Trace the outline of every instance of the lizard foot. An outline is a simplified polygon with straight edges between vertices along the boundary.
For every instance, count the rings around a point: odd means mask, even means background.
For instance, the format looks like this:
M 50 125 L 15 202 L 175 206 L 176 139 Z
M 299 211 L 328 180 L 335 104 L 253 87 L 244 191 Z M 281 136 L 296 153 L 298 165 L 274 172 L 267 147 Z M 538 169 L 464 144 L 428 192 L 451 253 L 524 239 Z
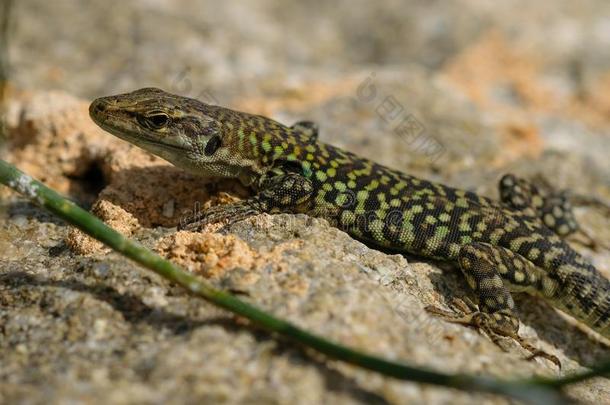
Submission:
M 210 208 L 203 212 L 198 213 L 191 217 L 187 218 L 179 224 L 178 229 L 195 232 L 200 231 L 207 225 L 225 220 L 229 220 L 226 226 L 246 218 L 261 212 L 247 204 L 239 203 L 224 205 L 217 205 Z
M 555 356 L 535 347 L 518 335 L 518 320 L 511 316 L 500 312 L 492 314 L 479 311 L 474 304 L 468 299 L 464 299 L 454 298 L 451 303 L 452 312 L 433 306 L 428 306 L 424 309 L 432 314 L 440 317 L 449 322 L 457 323 L 474 327 L 480 331 L 484 332 L 499 348 L 506 352 L 508 351 L 502 343 L 503 338 L 507 337 L 516 341 L 519 345 L 531 354 L 525 359 L 531 360 L 537 357 L 545 358 L 556 365 L 561 370 L 561 361 Z

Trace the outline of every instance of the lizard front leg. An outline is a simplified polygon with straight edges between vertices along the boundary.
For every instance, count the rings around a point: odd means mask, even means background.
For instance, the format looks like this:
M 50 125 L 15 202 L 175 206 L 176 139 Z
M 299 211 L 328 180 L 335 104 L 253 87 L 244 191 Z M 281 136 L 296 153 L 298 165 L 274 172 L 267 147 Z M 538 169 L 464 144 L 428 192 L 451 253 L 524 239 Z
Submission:
M 509 290 L 527 292 L 533 295 L 540 295 L 547 296 L 552 295 L 555 291 L 537 291 L 539 285 L 552 285 L 541 281 L 549 277 L 543 270 L 538 268 L 524 258 L 505 248 L 485 243 L 473 243 L 462 247 L 459 254 L 459 265 L 469 285 L 477 295 L 479 300 L 478 310 L 472 306 L 461 305 L 458 300 L 458 312 L 452 313 L 430 306 L 425 308 L 430 312 L 443 317 L 449 321 L 474 326 L 482 330 L 499 346 L 500 337 L 508 337 L 513 339 L 532 354 L 531 358 L 539 356 L 547 359 L 560 366 L 559 360 L 554 356 L 541 351 L 525 341 L 518 335 L 519 325 L 519 320 L 514 313 L 514 302 Z
M 245 200 L 230 204 L 215 206 L 203 212 L 197 213 L 182 223 L 180 229 L 195 231 L 201 230 L 205 225 L 225 220 L 230 224 L 260 213 L 300 212 L 309 202 L 314 191 L 310 180 L 297 173 L 282 173 L 261 181 L 262 187 L 259 193 Z
M 296 132 L 306 137 L 308 137 L 310 142 L 315 142 L 318 137 L 319 129 L 318 125 L 314 122 L 310 121 L 299 121 L 292 125 L 290 128 Z

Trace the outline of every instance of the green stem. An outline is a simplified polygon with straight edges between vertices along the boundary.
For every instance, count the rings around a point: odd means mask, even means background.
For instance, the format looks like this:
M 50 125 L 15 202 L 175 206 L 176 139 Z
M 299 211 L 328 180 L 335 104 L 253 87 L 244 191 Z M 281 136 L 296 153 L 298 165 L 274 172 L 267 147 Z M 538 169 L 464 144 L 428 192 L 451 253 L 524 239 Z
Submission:
M 8 55 L 8 46 L 9 24 L 11 20 L 11 16 L 12 0 L 3 0 L 0 4 L 0 150 L 6 140 L 5 135 L 6 93 L 6 89 L 7 85 L 9 68 Z
M 564 386 L 580 382 L 595 377 L 603 376 L 610 377 L 610 360 L 606 359 L 593 366 L 591 369 L 580 373 L 574 373 L 558 378 L 540 378 L 530 379 L 529 382 L 554 388 L 560 388 Z
M 398 379 L 455 388 L 460 390 L 489 392 L 507 395 L 530 402 L 543 403 L 558 403 L 562 402 L 558 392 L 551 389 L 565 384 L 557 384 L 552 380 L 535 379 L 522 381 L 504 381 L 490 378 L 460 374 L 448 374 L 410 366 L 376 357 L 332 342 L 267 313 L 223 291 L 214 288 L 202 279 L 191 274 L 140 245 L 126 238 L 89 213 L 6 162 L 0 159 L 0 182 L 8 186 L 77 227 L 86 233 L 124 255 L 165 278 L 183 287 L 193 294 L 229 311 L 248 319 L 254 324 L 326 355 L 330 358 L 342 361 Z M 573 377 L 567 383 L 581 380 Z

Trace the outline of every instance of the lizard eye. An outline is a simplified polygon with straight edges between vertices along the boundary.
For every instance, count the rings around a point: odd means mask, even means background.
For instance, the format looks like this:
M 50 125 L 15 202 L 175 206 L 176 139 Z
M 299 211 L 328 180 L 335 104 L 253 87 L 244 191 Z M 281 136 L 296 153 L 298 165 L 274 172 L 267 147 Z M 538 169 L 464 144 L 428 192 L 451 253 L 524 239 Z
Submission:
M 207 143 L 204 150 L 204 154 L 207 156 L 211 156 L 212 155 L 222 146 L 222 142 L 220 137 L 218 136 L 213 136 Z
M 159 128 L 164 127 L 169 121 L 169 117 L 167 114 L 163 113 L 156 113 L 147 117 L 150 122 L 154 127 Z
M 160 129 L 166 126 L 170 122 L 170 117 L 166 114 L 162 112 L 156 112 L 141 118 L 144 119 L 139 120 L 142 125 L 148 128 L 153 129 Z

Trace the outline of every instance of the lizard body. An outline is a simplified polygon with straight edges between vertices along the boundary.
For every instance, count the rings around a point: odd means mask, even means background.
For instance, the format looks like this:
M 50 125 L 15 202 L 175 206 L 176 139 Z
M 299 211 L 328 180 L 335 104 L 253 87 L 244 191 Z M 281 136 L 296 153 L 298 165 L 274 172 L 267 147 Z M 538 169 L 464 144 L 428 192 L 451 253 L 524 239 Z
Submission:
M 330 223 L 371 245 L 434 259 L 454 262 L 460 267 L 469 285 L 478 296 L 478 308 L 453 316 L 438 310 L 432 311 L 458 322 L 476 325 L 491 335 L 511 336 L 532 351 L 518 336 L 519 321 L 513 311 L 514 305 L 510 292 L 525 292 L 543 298 L 559 309 L 575 317 L 605 337 L 610 338 L 610 282 L 561 238 L 577 229 L 567 200 L 561 196 L 544 196 L 532 185 L 511 175 L 505 176 L 500 183 L 502 201 L 498 202 L 473 193 L 416 178 L 373 162 L 341 149 L 318 141 L 316 125 L 303 121 L 289 127 L 265 117 L 239 112 L 174 95 L 152 88 L 145 88 L 126 94 L 97 99 L 91 104 L 90 113 L 93 120 L 104 129 L 169 161 L 181 168 L 200 175 L 236 178 L 256 191 L 253 197 L 233 204 L 213 207 L 202 214 L 189 219 L 186 229 L 197 229 L 207 223 L 228 219 L 233 222 L 257 213 L 298 212 L 327 219 Z

